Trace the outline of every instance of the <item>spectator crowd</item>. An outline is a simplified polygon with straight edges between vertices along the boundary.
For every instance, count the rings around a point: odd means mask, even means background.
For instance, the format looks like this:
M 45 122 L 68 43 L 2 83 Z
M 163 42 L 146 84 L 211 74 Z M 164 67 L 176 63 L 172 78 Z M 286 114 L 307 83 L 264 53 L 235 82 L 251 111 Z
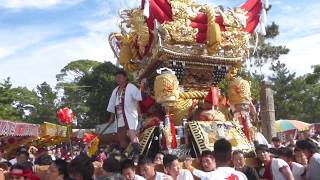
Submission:
M 158 152 L 153 158 L 147 157 L 141 157 L 133 159 L 129 159 L 110 147 L 96 157 L 89 158 L 86 154 L 81 152 L 73 160 L 50 155 L 47 150 L 38 150 L 33 147 L 28 148 L 24 146 L 19 147 L 14 158 L 9 161 L 3 157 L 3 150 L 0 151 L 0 180 L 37 180 L 41 179 L 48 180 L 152 180 L 191 180 L 195 179 L 208 180 L 314 180 L 320 180 L 320 156 L 316 141 L 308 139 L 287 142 L 284 146 L 278 138 L 273 138 L 273 147 L 261 144 L 256 144 L 255 151 L 255 157 L 251 157 L 251 163 L 248 163 L 247 154 L 239 150 L 233 150 L 230 142 L 225 139 L 220 139 L 215 142 L 213 152 L 209 151 L 202 152 L 201 156 L 196 159 L 188 158 L 181 159 L 175 155 Z

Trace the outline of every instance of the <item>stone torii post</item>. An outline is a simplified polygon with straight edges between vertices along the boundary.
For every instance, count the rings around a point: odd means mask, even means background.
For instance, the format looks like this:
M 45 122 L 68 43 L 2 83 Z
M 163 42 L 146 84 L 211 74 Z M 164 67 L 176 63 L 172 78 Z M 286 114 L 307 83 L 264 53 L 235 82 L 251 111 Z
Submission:
M 271 88 L 271 82 L 265 81 L 264 80 L 261 84 L 261 89 L 260 96 L 261 102 L 260 100 L 261 106 L 261 113 L 260 111 L 261 117 L 261 125 L 262 133 L 269 142 L 270 144 L 272 137 L 276 137 L 275 122 L 275 115 L 274 102 L 273 91 Z

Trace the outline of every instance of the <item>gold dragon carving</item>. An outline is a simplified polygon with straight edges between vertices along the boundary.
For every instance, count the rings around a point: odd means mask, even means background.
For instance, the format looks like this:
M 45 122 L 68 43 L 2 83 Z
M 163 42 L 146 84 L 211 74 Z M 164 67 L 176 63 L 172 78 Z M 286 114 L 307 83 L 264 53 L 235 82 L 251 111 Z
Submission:
M 144 18 L 143 11 L 140 9 L 132 9 L 127 12 L 127 16 L 128 18 L 126 21 L 126 26 L 130 27 L 130 32 L 124 35 L 119 35 L 116 37 L 119 41 L 120 43 L 120 54 L 119 61 L 122 66 L 129 72 L 132 72 L 137 70 L 140 69 L 140 65 L 133 61 L 138 59 L 139 57 L 145 53 L 145 48 L 149 41 L 149 30 Z

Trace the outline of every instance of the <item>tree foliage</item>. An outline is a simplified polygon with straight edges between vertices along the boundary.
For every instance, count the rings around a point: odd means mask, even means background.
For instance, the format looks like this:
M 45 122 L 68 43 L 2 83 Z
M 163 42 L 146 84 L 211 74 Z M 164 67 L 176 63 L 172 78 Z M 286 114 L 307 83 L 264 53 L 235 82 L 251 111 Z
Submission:
M 15 97 L 13 91 L 11 90 L 12 88 L 12 84 L 9 77 L 2 82 L 0 84 L 0 118 L 3 119 L 12 120 L 16 120 L 20 119 L 19 114 L 13 106 L 12 104 L 14 101 Z
M 118 68 L 113 65 L 111 62 L 106 62 L 95 67 L 91 73 L 83 77 L 79 82 L 79 86 L 86 86 L 89 88 L 85 88 L 85 93 L 87 94 L 86 105 L 88 108 L 87 114 L 89 121 L 84 122 L 82 126 L 91 126 L 102 123 L 106 122 L 108 115 L 107 111 L 106 111 L 109 99 L 113 90 L 116 86 L 114 75 Z
M 91 72 L 93 68 L 101 64 L 100 62 L 89 60 L 77 60 L 71 62 L 61 69 L 59 74 L 56 75 L 57 81 L 60 82 L 79 82 L 80 79 Z
M 285 46 L 279 45 L 274 45 L 269 41 L 275 38 L 280 34 L 279 31 L 279 26 L 274 22 L 272 22 L 272 24 L 267 26 L 266 29 L 266 34 L 265 36 L 259 35 L 257 35 L 256 39 L 252 39 L 251 43 L 254 47 L 256 45 L 256 41 L 258 42 L 257 47 L 250 50 L 255 53 L 251 54 L 250 60 L 252 60 L 251 62 L 251 66 L 255 66 L 260 67 L 264 66 L 265 64 L 269 62 L 273 62 L 279 60 L 280 56 L 284 55 L 289 53 L 289 49 Z
M 306 75 L 306 82 L 309 84 L 313 84 L 320 83 L 320 64 L 318 65 L 314 65 L 313 68 L 313 73 L 310 73 Z
M 276 115 L 276 119 L 296 119 L 308 122 L 319 122 L 320 112 L 320 85 L 317 81 L 312 81 L 308 82 L 309 77 L 316 77 L 317 73 L 316 68 L 314 69 L 314 73 L 312 73 L 298 77 L 296 77 L 295 73 L 291 73 L 285 65 L 279 62 L 276 63 L 271 66 L 273 73 L 268 79 L 273 83 L 274 96 Z
M 30 116 L 35 110 L 37 104 L 39 104 L 39 98 L 36 93 L 35 91 L 31 91 L 25 87 L 15 87 L 17 88 L 12 88 L 11 90 L 14 96 L 14 100 L 12 103 L 13 107 L 15 108 L 19 115 L 20 119 L 22 119 L 29 122 L 30 120 Z
M 92 128 L 96 125 L 100 123 L 105 122 L 107 118 L 107 114 L 106 107 L 108 103 L 109 96 L 110 96 L 115 86 L 114 75 L 117 69 L 114 65 L 109 62 L 101 63 L 96 61 L 88 60 L 78 60 L 70 63 L 64 67 L 56 77 L 58 82 L 57 86 L 58 90 L 62 91 L 63 95 L 59 103 L 59 107 L 68 107 L 72 109 L 76 114 L 79 127 L 84 128 Z
M 56 104 L 57 98 L 57 92 L 54 91 L 48 83 L 44 82 L 43 83 L 37 86 L 36 88 L 36 92 L 39 98 L 39 102 L 35 106 L 35 112 L 32 113 L 30 118 L 32 122 L 41 123 L 45 122 L 57 123 L 57 119 L 56 114 L 57 108 Z
M 109 62 L 101 63 L 96 61 L 86 60 L 76 60 L 66 65 L 56 77 L 58 82 L 56 87 L 57 91 L 54 90 L 48 83 L 44 82 L 36 87 L 34 90 L 30 90 L 25 87 L 13 87 L 9 78 L 0 83 L 0 119 L 4 119 L 17 121 L 21 121 L 40 124 L 46 121 L 48 122 L 57 123 L 56 111 L 60 108 L 67 107 L 71 108 L 76 114 L 79 128 L 94 128 L 97 124 L 106 122 L 108 118 L 107 107 L 110 96 L 113 90 L 116 86 L 114 77 L 114 73 L 119 69 Z
M 295 73 L 290 73 L 286 66 L 278 61 L 277 63 L 272 65 L 270 69 L 274 72 L 273 73 L 269 78 L 269 79 L 273 84 L 274 95 L 275 105 L 276 112 L 275 112 L 277 120 L 278 119 L 288 117 L 289 112 L 296 106 L 292 104 L 292 94 L 290 90 L 292 85 L 292 81 L 295 77 Z
M 78 121 L 81 122 L 88 120 L 87 111 L 88 113 L 89 108 L 86 103 L 88 96 L 85 89 L 89 87 L 85 86 L 81 86 L 79 83 L 82 78 L 89 75 L 95 67 L 101 64 L 100 62 L 89 60 L 77 60 L 71 62 L 61 69 L 60 73 L 56 75 L 57 81 L 58 82 L 56 87 L 58 91 L 62 93 L 63 95 L 59 101 L 58 107 L 60 108 L 67 107 L 71 108 L 75 113 Z

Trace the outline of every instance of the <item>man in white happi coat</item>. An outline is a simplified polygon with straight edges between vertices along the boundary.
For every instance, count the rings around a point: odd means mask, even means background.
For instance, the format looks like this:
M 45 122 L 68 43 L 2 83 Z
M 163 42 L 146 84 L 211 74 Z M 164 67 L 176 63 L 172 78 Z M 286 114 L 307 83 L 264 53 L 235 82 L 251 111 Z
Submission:
M 199 161 L 201 166 L 201 170 L 197 169 L 192 166 L 192 159 L 186 159 L 184 163 L 185 166 L 192 174 L 200 179 L 204 178 L 208 176 L 214 172 L 216 168 L 216 164 L 215 159 L 212 152 L 208 150 L 205 151 L 204 150 L 199 158 Z
M 113 90 L 107 109 L 108 112 L 113 113 L 109 120 L 111 123 L 114 119 L 114 125 L 116 126 L 117 130 L 118 141 L 119 141 L 121 148 L 126 148 L 130 141 L 134 150 L 137 154 L 139 150 L 139 143 L 136 130 L 138 126 L 139 112 L 139 107 L 138 102 L 142 100 L 142 95 L 140 90 L 134 85 L 128 82 L 128 77 L 126 71 L 120 69 L 116 74 L 116 79 L 118 86 Z
M 230 142 L 225 139 L 218 139 L 214 144 L 214 150 L 213 154 L 216 162 L 217 169 L 209 174 L 208 175 L 210 176 L 202 177 L 201 176 L 201 180 L 248 180 L 246 176 L 241 172 L 234 169 L 235 168 L 230 167 L 230 163 L 232 158 L 232 146 Z

